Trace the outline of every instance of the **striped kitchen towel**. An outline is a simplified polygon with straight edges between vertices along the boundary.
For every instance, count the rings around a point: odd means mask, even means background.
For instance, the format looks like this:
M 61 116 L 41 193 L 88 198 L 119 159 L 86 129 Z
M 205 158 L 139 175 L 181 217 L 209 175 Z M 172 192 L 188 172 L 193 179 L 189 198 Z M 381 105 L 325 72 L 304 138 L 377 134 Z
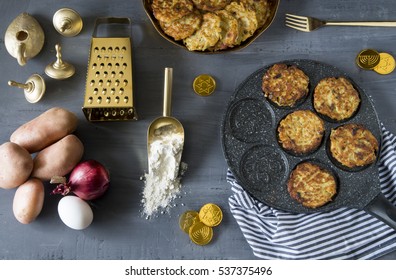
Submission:
M 396 249 L 396 231 L 381 221 L 361 210 L 342 208 L 327 213 L 293 214 L 272 208 L 252 198 L 238 183 L 232 173 L 227 171 L 227 180 L 232 186 L 233 195 L 229 196 L 229 203 L 230 209 L 248 243 L 252 249 L 255 256 L 264 259 L 375 259 Z M 379 164 L 379 172 L 381 189 L 385 196 L 392 204 L 396 205 L 396 137 L 382 126 L 382 134 L 383 138 L 381 156 Z

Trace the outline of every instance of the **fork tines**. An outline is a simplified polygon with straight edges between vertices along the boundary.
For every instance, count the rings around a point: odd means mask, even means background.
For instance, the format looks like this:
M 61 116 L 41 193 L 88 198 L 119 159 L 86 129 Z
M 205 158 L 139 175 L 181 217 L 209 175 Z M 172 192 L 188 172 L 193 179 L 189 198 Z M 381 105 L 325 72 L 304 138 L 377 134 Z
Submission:
M 286 14 L 286 26 L 302 31 L 307 32 L 309 32 L 308 25 L 309 27 L 308 18 L 304 16 L 300 16 L 291 14 Z

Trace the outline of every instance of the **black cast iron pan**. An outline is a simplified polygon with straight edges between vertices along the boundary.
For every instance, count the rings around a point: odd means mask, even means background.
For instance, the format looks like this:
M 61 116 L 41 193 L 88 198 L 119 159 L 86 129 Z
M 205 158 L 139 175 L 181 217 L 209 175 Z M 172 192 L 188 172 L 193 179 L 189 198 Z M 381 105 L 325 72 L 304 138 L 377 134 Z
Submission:
M 290 60 L 280 62 L 289 65 L 296 65 L 310 77 L 310 89 L 309 94 L 305 101 L 293 108 L 279 108 L 267 101 L 262 92 L 261 87 L 262 76 L 271 65 L 261 68 L 249 76 L 236 90 L 230 100 L 223 118 L 221 129 L 222 145 L 226 161 L 233 174 L 246 191 L 258 200 L 274 208 L 294 213 L 308 213 L 322 211 L 329 211 L 343 207 L 362 209 L 384 221 L 391 226 L 396 229 L 396 208 L 381 194 L 377 162 L 365 168 L 356 170 L 346 170 L 333 162 L 326 149 L 327 141 L 331 129 L 347 123 L 355 123 L 362 124 L 372 132 L 381 144 L 381 129 L 377 114 L 371 100 L 361 88 L 343 72 L 333 66 L 312 60 Z M 282 149 L 277 141 L 276 130 L 279 121 L 288 114 L 297 109 L 308 109 L 315 111 L 312 104 L 312 94 L 317 82 L 326 77 L 342 77 L 347 78 L 359 92 L 361 98 L 361 102 L 358 112 L 351 118 L 343 122 L 335 122 L 325 119 L 325 136 L 322 145 L 314 152 L 308 155 L 298 156 L 289 154 Z M 313 161 L 334 173 L 338 181 L 338 192 L 332 201 L 321 207 L 314 209 L 306 208 L 290 197 L 286 185 L 290 173 L 296 165 L 303 161 Z

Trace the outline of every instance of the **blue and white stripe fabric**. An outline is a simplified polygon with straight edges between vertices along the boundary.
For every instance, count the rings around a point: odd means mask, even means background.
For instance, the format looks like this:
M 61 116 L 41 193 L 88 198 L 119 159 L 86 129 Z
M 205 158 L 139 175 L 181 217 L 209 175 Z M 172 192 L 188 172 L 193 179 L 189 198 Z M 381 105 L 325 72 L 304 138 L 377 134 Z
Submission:
M 232 173 L 227 171 L 227 181 L 231 184 L 233 193 L 229 198 L 229 204 L 231 212 L 239 225 L 242 232 L 256 257 L 264 259 L 301 259 L 305 260 L 312 259 L 375 259 L 396 249 L 396 231 L 381 221 L 361 210 L 343 208 L 326 213 L 298 214 L 292 214 L 272 208 L 252 198 L 238 183 Z M 383 138 L 381 156 L 379 164 L 379 172 L 381 189 L 385 196 L 392 204 L 396 205 L 396 137 L 382 126 L 382 134 Z

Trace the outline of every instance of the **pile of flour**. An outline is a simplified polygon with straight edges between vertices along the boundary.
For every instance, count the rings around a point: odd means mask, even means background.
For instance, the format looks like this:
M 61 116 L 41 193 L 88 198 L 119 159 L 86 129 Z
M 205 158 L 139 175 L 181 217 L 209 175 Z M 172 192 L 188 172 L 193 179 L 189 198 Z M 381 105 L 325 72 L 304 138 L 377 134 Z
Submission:
M 180 160 L 183 148 L 184 138 L 182 135 L 174 132 L 173 126 L 169 126 L 166 130 L 162 128 L 155 131 L 155 139 L 149 147 L 150 151 L 149 166 L 149 172 L 144 175 L 145 186 L 143 192 L 143 197 L 142 201 L 144 214 L 149 217 L 156 213 L 160 209 L 165 209 L 169 207 L 173 199 L 180 193 L 181 185 L 181 179 L 179 176 L 179 168 Z

